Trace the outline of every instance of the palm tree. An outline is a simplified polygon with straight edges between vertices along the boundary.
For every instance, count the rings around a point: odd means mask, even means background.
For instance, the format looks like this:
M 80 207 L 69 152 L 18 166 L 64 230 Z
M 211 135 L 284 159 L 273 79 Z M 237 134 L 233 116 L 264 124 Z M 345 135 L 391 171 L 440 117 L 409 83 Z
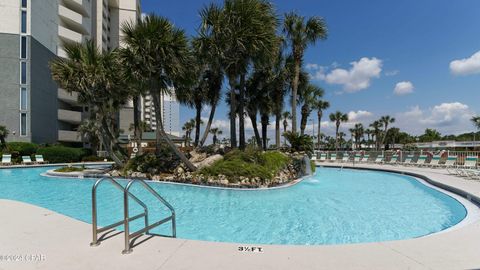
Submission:
M 318 86 L 309 83 L 306 87 L 300 89 L 299 94 L 299 104 L 303 104 L 301 108 L 301 116 L 300 135 L 304 135 L 305 130 L 308 118 L 312 110 L 312 108 L 318 100 L 318 99 L 322 97 L 324 93 L 324 90 Z
M 367 148 L 370 149 L 371 137 L 372 133 L 373 134 L 372 130 L 371 130 L 367 128 L 367 129 L 364 130 L 364 132 L 367 136 Z
M 165 141 L 168 145 L 182 161 L 192 172 L 197 169 L 176 146 L 170 139 L 165 132 L 162 119 L 161 96 L 163 94 L 170 95 L 175 87 L 182 85 L 184 81 L 189 79 L 187 75 L 189 67 L 192 62 L 187 39 L 184 31 L 173 26 L 168 19 L 152 14 L 147 16 L 143 19 L 139 19 L 135 22 L 128 22 L 122 25 L 122 31 L 124 34 L 124 41 L 128 47 L 136 57 L 136 61 L 140 63 L 133 72 L 138 81 L 143 81 L 147 86 L 152 99 L 155 111 L 157 128 L 156 133 L 156 154 L 160 155 L 162 141 Z
M 305 21 L 305 17 L 299 15 L 292 12 L 285 15 L 283 30 L 292 49 L 292 54 L 294 61 L 294 75 L 292 91 L 292 132 L 297 132 L 296 121 L 296 109 L 297 95 L 301 65 L 304 53 L 309 44 L 314 44 L 318 39 L 327 39 L 327 27 L 322 17 L 312 17 Z
M 284 111 L 282 114 L 283 123 L 284 133 L 288 132 L 287 131 L 288 124 L 288 120 L 291 120 L 291 113 L 288 111 Z M 286 141 L 284 137 L 284 146 L 286 143 Z
M 211 127 L 210 132 L 213 136 L 213 144 L 216 145 L 218 141 L 217 136 L 222 134 L 224 132 L 218 128 L 212 128 Z
M 383 125 L 384 129 L 384 133 L 382 139 L 382 144 L 385 144 L 385 140 L 387 135 L 388 127 L 388 125 L 393 123 L 395 122 L 395 118 L 391 117 L 388 115 L 384 116 L 383 115 L 380 119 L 380 121 Z M 386 150 L 386 145 L 384 145 L 384 150 Z
M 278 42 L 276 35 L 277 20 L 274 13 L 272 5 L 268 2 L 263 0 L 225 0 L 223 8 L 213 4 L 204 9 L 201 16 L 202 17 L 201 32 L 203 35 L 212 37 L 213 45 L 212 49 L 222 56 L 221 63 L 229 82 L 230 90 L 230 138 L 232 147 L 237 147 L 236 128 L 236 112 L 239 111 L 239 136 L 241 149 L 245 148 L 244 111 L 244 97 L 246 77 L 249 65 L 254 61 L 262 60 L 270 54 L 274 53 Z M 238 89 L 238 111 L 237 108 L 237 91 Z
M 364 134 L 364 128 L 362 124 L 360 123 L 356 123 L 358 124 L 355 124 L 354 128 L 349 129 L 349 130 L 352 134 L 352 136 L 355 140 L 356 144 L 356 148 L 360 148 L 361 144 L 361 140 Z
M 185 144 L 186 146 L 190 146 L 191 138 L 191 133 L 192 131 L 195 127 L 195 119 L 191 119 L 185 123 L 182 128 L 185 132 Z
M 470 119 L 474 125 L 477 129 L 480 129 L 480 116 L 475 116 Z
M 112 158 L 119 166 L 123 166 L 124 160 L 127 156 L 125 150 L 119 145 L 114 115 L 119 109 L 129 98 L 128 86 L 125 82 L 122 72 L 118 72 L 122 67 L 118 55 L 116 51 L 100 51 L 96 46 L 93 41 L 88 41 L 84 44 L 74 43 L 69 43 L 64 46 L 67 58 L 55 58 L 50 64 L 51 71 L 53 80 L 57 82 L 59 86 L 69 92 L 78 92 L 79 96 L 78 100 L 82 105 L 91 107 L 91 113 L 96 116 L 96 121 L 101 123 L 102 133 L 102 144 L 104 144 L 106 150 Z
M 265 97 L 265 92 L 268 91 L 268 72 L 263 69 L 255 69 L 254 71 L 248 79 L 246 85 L 246 94 L 245 98 L 246 102 L 246 111 L 251 121 L 254 133 L 255 140 L 258 147 L 262 147 L 262 139 L 260 134 L 258 130 L 257 121 L 257 115 L 259 111 L 261 104 L 261 99 Z
M 321 100 L 317 100 L 313 105 L 312 109 L 317 111 L 318 125 L 317 130 L 317 134 L 321 134 L 321 121 L 323 114 L 324 110 L 326 110 L 330 105 L 328 101 Z M 320 146 L 321 140 L 321 136 L 318 136 L 317 139 L 317 144 L 319 148 Z
M 373 135 L 375 138 L 375 150 L 377 151 L 379 150 L 379 146 L 380 142 L 379 143 L 380 137 L 381 129 L 383 125 L 382 122 L 381 122 L 377 120 L 370 124 L 370 127 L 373 128 Z
M 274 101 L 273 105 L 272 112 L 275 117 L 275 141 L 277 149 L 281 147 L 281 137 L 280 126 L 282 118 L 282 114 L 284 107 L 284 100 L 287 93 L 288 88 L 287 77 L 286 59 L 283 54 L 282 49 L 280 45 L 280 50 L 278 50 L 277 56 L 273 64 L 271 69 L 271 73 L 269 85 L 272 88 L 271 91 L 272 100 Z
M 335 122 L 336 128 L 336 134 L 335 143 L 336 151 L 338 151 L 339 145 L 338 146 L 339 138 L 339 129 L 341 122 L 347 122 L 348 120 L 348 115 L 343 113 L 339 111 L 334 112 L 336 113 L 332 113 L 329 115 L 330 121 Z
M 9 130 L 4 126 L 0 126 L 0 149 L 2 149 L 6 148 L 6 143 L 5 141 L 9 133 Z

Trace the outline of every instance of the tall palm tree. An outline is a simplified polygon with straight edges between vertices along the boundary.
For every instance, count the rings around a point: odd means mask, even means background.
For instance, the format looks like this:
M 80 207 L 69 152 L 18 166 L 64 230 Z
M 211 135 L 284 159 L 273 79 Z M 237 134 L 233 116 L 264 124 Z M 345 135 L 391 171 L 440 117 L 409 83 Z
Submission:
M 185 131 L 185 144 L 186 146 L 190 146 L 191 138 L 191 133 L 195 127 L 195 119 L 191 119 L 185 123 L 182 128 L 183 131 Z
M 383 125 L 382 122 L 381 122 L 377 120 L 370 124 L 370 126 L 373 130 L 373 135 L 375 138 L 375 150 L 378 151 L 379 149 L 380 141 L 380 137 L 381 129 Z
M 477 129 L 480 129 L 480 116 L 475 116 L 470 119 L 474 125 Z
M 4 126 L 0 126 L 0 149 L 2 149 L 6 148 L 6 143 L 5 141 L 9 133 L 8 129 Z
M 292 13 L 285 14 L 283 30 L 292 49 L 292 54 L 294 61 L 294 75 L 292 91 L 292 132 L 297 132 L 296 121 L 297 94 L 299 83 L 299 79 L 301 67 L 305 50 L 309 44 L 314 44 L 318 39 L 327 39 L 327 27 L 322 17 L 312 17 L 306 20 L 304 17 L 292 12 Z
M 395 122 L 395 118 L 391 117 L 388 115 L 384 116 L 383 115 L 380 119 L 380 121 L 383 125 L 384 129 L 384 133 L 382 139 L 382 144 L 384 144 L 384 150 L 386 150 L 385 140 L 387 135 L 388 127 L 388 125 L 393 123 Z
M 127 101 L 129 96 L 128 87 L 121 72 L 122 68 L 117 51 L 100 51 L 93 41 L 88 41 L 83 44 L 75 43 L 69 43 L 65 45 L 66 58 L 56 58 L 50 63 L 50 67 L 53 80 L 57 82 L 59 86 L 69 92 L 78 92 L 79 96 L 78 100 L 82 105 L 89 106 L 91 114 L 96 116 L 96 121 L 101 123 L 102 133 L 102 143 L 108 153 L 119 166 L 123 166 L 126 155 L 125 150 L 119 146 L 117 135 L 118 131 L 114 122 L 114 116 L 121 106 Z
M 281 135 L 280 126 L 282 118 L 282 114 L 284 107 L 284 100 L 287 93 L 288 87 L 287 79 L 288 73 L 286 66 L 286 59 L 283 54 L 282 47 L 280 46 L 280 50 L 278 52 L 271 69 L 271 73 L 269 85 L 272 89 L 271 90 L 271 95 L 274 102 L 273 105 L 272 112 L 275 117 L 275 141 L 277 149 L 281 147 Z
M 284 111 L 282 114 L 283 124 L 283 128 L 284 128 L 283 132 L 286 133 L 287 131 L 288 124 L 288 120 L 291 120 L 291 113 L 288 111 Z M 286 144 L 286 140 L 284 137 L 284 145 Z
M 181 84 L 188 76 L 186 76 L 189 67 L 192 61 L 186 36 L 184 31 L 175 27 L 168 19 L 152 14 L 150 14 L 143 19 L 139 19 L 135 22 L 127 22 L 122 25 L 122 31 L 124 34 L 124 41 L 129 49 L 131 50 L 140 64 L 136 66 L 136 70 L 133 73 L 137 79 L 143 81 L 147 86 L 152 99 L 155 111 L 157 128 L 156 133 L 156 154 L 159 156 L 162 142 L 165 141 L 168 145 L 182 161 L 192 172 L 197 169 L 174 144 L 165 132 L 162 117 L 161 98 L 162 94 L 172 94 L 173 89 Z
M 318 100 L 318 99 L 322 97 L 325 91 L 320 87 L 312 84 L 308 84 L 307 86 L 300 89 L 299 94 L 299 103 L 302 104 L 301 110 L 301 114 L 300 135 L 304 135 L 305 130 L 308 118 L 312 110 L 312 108 Z
M 372 130 L 371 130 L 367 128 L 367 129 L 364 130 L 364 132 L 367 136 L 367 148 L 370 149 L 371 137 L 372 133 L 373 134 Z
M 335 143 L 336 151 L 338 151 L 339 145 L 339 132 L 340 124 L 343 122 L 347 122 L 348 120 L 348 115 L 339 111 L 334 112 L 336 113 L 332 113 L 329 115 L 330 121 L 335 122 L 336 128 L 336 134 Z
M 356 148 L 360 148 L 361 144 L 362 137 L 364 136 L 364 128 L 362 124 L 360 123 L 358 123 L 352 128 L 348 130 L 352 133 L 352 136 L 355 140 Z
M 317 100 L 313 105 L 313 110 L 317 110 L 318 125 L 317 128 L 317 134 L 321 134 L 321 118 L 322 120 L 324 110 L 328 109 L 330 106 L 329 102 L 327 101 L 321 100 Z M 317 144 L 319 148 L 320 146 L 321 140 L 321 136 L 318 136 L 317 139 Z
M 218 128 L 212 128 L 211 127 L 210 132 L 213 136 L 213 144 L 216 145 L 218 141 L 217 136 L 222 134 L 224 132 Z
M 245 148 L 244 111 L 244 97 L 246 77 L 249 65 L 254 61 L 262 59 L 275 51 L 277 44 L 276 32 L 277 20 L 273 11 L 273 7 L 269 2 L 262 0 L 225 0 L 223 8 L 213 3 L 202 11 L 202 18 L 201 31 L 204 35 L 212 37 L 214 47 L 210 49 L 217 51 L 222 56 L 221 63 L 229 82 L 230 90 L 230 138 L 232 147 L 237 147 L 236 126 L 236 112 L 239 111 L 239 130 L 240 148 Z M 238 111 L 237 108 L 237 91 L 238 93 Z

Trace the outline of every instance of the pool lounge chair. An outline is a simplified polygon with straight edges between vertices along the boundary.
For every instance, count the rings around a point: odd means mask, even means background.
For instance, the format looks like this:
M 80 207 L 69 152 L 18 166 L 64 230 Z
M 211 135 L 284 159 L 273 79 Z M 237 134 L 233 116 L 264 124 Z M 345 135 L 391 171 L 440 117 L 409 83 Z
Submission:
M 331 154 L 330 157 L 329 161 L 332 162 L 336 162 L 337 156 L 336 154 Z
M 360 161 L 362 157 L 362 155 L 360 154 L 355 154 L 354 158 L 354 162 L 360 162 Z
M 427 159 L 427 155 L 420 155 L 416 163 L 412 163 L 415 165 L 420 166 L 424 166 L 429 164 L 425 162 L 428 160 Z
M 326 161 L 327 157 L 327 154 L 326 153 L 322 153 L 321 152 L 319 161 L 323 162 Z
M 375 160 L 374 163 L 378 164 L 382 164 L 384 161 L 384 156 L 382 155 L 378 155 Z
M 12 165 L 11 156 L 10 154 L 6 155 L 8 154 L 3 154 L 2 157 L 1 165 L 5 166 L 8 165 Z
M 412 165 L 412 163 L 413 155 L 407 155 L 407 156 L 403 162 L 401 163 L 406 166 L 411 165 Z
M 446 168 L 447 172 L 450 174 L 456 174 L 458 173 L 455 169 L 456 164 L 457 160 L 457 156 L 448 156 L 446 161 L 445 164 L 441 165 L 441 166 Z
M 33 163 L 30 156 L 22 156 L 22 164 L 26 165 L 27 164 L 31 164 Z
M 388 162 L 388 164 L 397 164 L 398 162 L 398 160 L 399 156 L 395 154 L 395 156 L 394 154 Z
M 465 159 L 463 167 L 466 168 L 475 168 L 477 167 L 478 157 L 476 156 L 467 156 Z
M 367 163 L 368 163 L 369 158 L 369 154 L 365 154 L 361 159 L 360 162 Z
M 464 160 L 464 164 L 462 165 L 457 165 L 452 171 L 454 170 L 454 174 L 455 174 L 466 177 L 470 179 L 475 178 L 473 177 L 478 177 L 478 170 L 476 170 L 477 163 L 478 159 L 477 156 L 466 156 Z
M 38 164 L 47 164 L 48 162 L 44 160 L 43 155 L 35 155 L 35 163 Z M 313 156 L 312 159 L 313 161 Z
M 434 155 L 431 160 L 429 164 L 427 165 L 429 166 L 433 168 L 433 167 L 437 167 L 442 166 L 439 163 L 441 159 L 441 156 L 439 155 Z
M 342 158 L 341 162 L 346 163 L 349 161 L 350 157 L 351 156 L 347 153 L 344 153 Z

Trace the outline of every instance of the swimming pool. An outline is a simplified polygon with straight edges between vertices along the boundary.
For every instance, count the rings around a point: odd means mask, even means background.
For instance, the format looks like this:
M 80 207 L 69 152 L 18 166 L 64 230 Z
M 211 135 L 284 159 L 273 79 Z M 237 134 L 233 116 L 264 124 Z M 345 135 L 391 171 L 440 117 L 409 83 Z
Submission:
M 412 177 L 382 172 L 326 168 L 317 168 L 316 174 L 291 187 L 271 190 L 244 191 L 207 188 L 163 183 L 151 183 L 152 187 L 156 190 L 175 207 L 177 218 L 177 237 L 182 238 L 212 241 L 260 244 L 283 244 L 314 245 L 371 242 L 404 239 L 422 236 L 443 230 L 460 222 L 467 215 L 464 206 L 452 197 L 424 185 Z M 32 168 L 28 169 L 0 169 L 0 198 L 21 201 L 37 205 L 86 222 L 91 223 L 91 189 L 95 179 L 72 179 L 52 178 L 40 176 L 47 168 Z M 111 185 L 105 184 L 98 189 L 99 225 L 106 225 L 122 219 L 122 194 Z M 151 220 L 155 220 L 168 215 L 168 211 L 160 206 L 154 198 L 138 186 L 134 186 L 131 191 L 149 205 Z M 170 223 L 152 231 L 164 234 L 170 234 Z M 131 215 L 140 213 L 140 209 L 131 201 Z M 142 224 L 141 220 L 132 222 L 133 229 L 139 229 Z

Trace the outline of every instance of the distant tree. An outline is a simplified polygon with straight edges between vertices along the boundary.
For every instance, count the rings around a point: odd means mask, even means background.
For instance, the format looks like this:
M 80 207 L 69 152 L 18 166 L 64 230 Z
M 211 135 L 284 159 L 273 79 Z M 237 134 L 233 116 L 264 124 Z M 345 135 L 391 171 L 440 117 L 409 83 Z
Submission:
M 388 127 L 388 125 L 393 123 L 395 122 L 395 118 L 391 117 L 388 115 L 384 116 L 382 116 L 379 121 L 383 124 L 384 130 L 383 136 L 382 139 L 382 144 L 384 144 L 385 145 L 384 148 L 386 150 L 385 140 L 387 135 Z
M 431 129 L 427 128 L 424 133 L 423 135 L 419 136 L 420 143 L 421 142 L 430 142 L 438 140 L 441 140 L 441 133 L 434 129 Z
M 474 116 L 476 117 L 472 117 L 471 120 L 475 127 L 480 130 L 480 116 Z
M 307 123 L 308 118 L 312 110 L 312 106 L 313 108 L 317 102 L 324 94 L 324 90 L 318 86 L 311 84 L 309 84 L 305 87 L 300 88 L 299 95 L 299 103 L 302 104 L 301 110 L 300 133 L 302 135 L 304 135 Z
M 321 134 L 321 120 L 323 116 L 323 112 L 328 108 L 330 107 L 330 105 L 328 101 L 321 100 L 317 100 L 314 104 L 312 109 L 317 111 L 318 124 L 317 129 L 317 134 Z M 321 140 L 321 136 L 317 136 L 317 146 L 320 147 Z
M 220 135 L 224 132 L 218 128 L 212 128 L 211 127 L 210 132 L 213 136 L 213 144 L 216 145 L 218 141 L 218 135 Z
M 186 146 L 190 146 L 191 138 L 191 133 L 195 127 L 196 124 L 195 119 L 191 119 L 185 123 L 182 128 L 183 131 L 185 131 L 185 135 L 184 136 L 185 140 L 185 144 Z
M 339 145 L 339 130 L 341 122 L 347 122 L 348 120 L 348 115 L 343 113 L 339 111 L 334 112 L 336 113 L 332 113 L 329 115 L 330 121 L 335 122 L 336 128 L 336 136 L 335 141 L 336 139 L 335 147 L 336 151 L 338 151 Z
M 370 126 L 373 130 L 373 136 L 375 137 L 374 142 L 375 140 L 375 150 L 378 151 L 380 147 L 381 129 L 383 125 L 381 124 L 383 123 L 378 120 L 370 124 Z

